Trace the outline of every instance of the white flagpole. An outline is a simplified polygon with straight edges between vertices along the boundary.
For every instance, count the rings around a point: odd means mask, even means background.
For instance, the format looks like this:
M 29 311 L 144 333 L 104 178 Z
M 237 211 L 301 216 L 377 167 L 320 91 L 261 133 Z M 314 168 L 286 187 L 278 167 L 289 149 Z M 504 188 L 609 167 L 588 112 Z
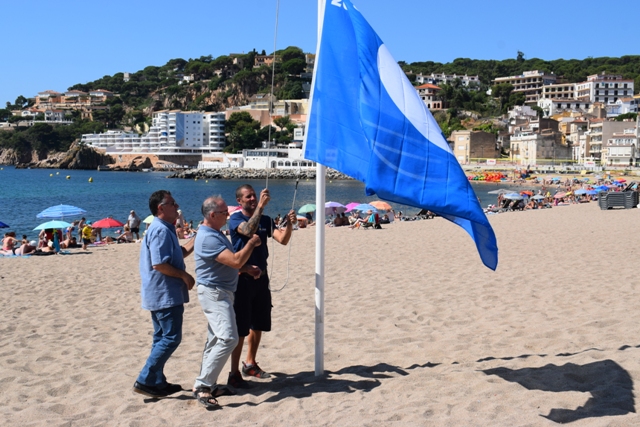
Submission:
M 325 239 L 325 195 L 326 173 L 326 166 L 316 163 L 316 238 L 315 293 L 315 375 L 320 376 L 324 374 L 324 271 Z M 317 67 L 317 62 L 319 58 L 319 49 L 322 32 L 322 28 L 325 6 L 325 0 L 318 0 L 318 38 L 315 61 Z

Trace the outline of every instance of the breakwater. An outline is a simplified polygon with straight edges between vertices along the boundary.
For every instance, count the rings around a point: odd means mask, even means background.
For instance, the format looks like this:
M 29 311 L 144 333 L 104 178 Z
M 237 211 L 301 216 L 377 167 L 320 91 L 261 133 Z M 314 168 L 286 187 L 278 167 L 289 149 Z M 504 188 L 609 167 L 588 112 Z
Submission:
M 291 169 L 256 169 L 234 168 L 218 168 L 216 169 L 190 169 L 172 174 L 166 177 L 168 178 L 197 179 L 247 180 L 256 179 L 273 179 L 296 180 L 294 179 L 307 180 L 316 179 L 316 169 L 310 169 L 301 170 Z M 327 180 L 353 180 L 350 176 L 328 168 L 326 175 Z

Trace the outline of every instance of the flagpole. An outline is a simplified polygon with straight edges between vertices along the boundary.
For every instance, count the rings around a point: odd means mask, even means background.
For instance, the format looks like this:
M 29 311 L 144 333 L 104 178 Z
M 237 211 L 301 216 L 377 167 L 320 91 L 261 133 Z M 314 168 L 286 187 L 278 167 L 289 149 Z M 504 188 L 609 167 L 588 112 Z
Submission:
M 326 166 L 316 162 L 316 237 L 315 292 L 315 375 L 320 376 L 324 374 L 324 283 L 325 225 L 325 208 Z M 319 49 L 322 32 L 322 27 L 325 4 L 325 0 L 318 0 L 318 38 L 315 61 L 317 66 Z

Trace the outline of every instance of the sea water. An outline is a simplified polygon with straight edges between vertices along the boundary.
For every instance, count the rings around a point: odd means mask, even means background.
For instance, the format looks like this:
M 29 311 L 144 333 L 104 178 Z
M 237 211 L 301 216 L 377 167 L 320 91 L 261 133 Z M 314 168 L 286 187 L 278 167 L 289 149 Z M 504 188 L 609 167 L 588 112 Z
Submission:
M 207 180 L 167 179 L 168 172 L 124 172 L 42 169 L 16 169 L 11 166 L 0 166 L 0 220 L 10 226 L 9 230 L 15 231 L 18 237 L 25 233 L 31 240 L 39 234 L 33 228 L 50 219 L 40 219 L 35 216 L 48 207 L 61 204 L 76 206 L 86 210 L 86 220 L 95 221 L 110 216 L 125 223 L 131 209 L 135 210 L 142 219 L 149 215 L 148 199 L 153 192 L 161 189 L 170 191 L 179 205 L 187 221 L 193 221 L 194 227 L 202 218 L 200 208 L 204 199 L 212 195 L 221 195 L 230 207 L 235 205 L 235 191 L 238 186 L 245 183 L 251 184 L 258 194 L 267 184 L 266 180 Z M 268 184 L 271 200 L 264 213 L 273 216 L 286 214 L 292 207 L 297 210 L 304 204 L 315 203 L 315 180 L 302 180 L 296 184 L 296 180 L 281 180 L 269 179 Z M 326 181 L 326 200 L 346 204 L 352 202 L 364 203 L 377 200 L 377 196 L 365 196 L 364 183 L 354 180 Z M 486 192 L 505 186 L 473 183 L 474 189 L 484 205 L 495 202 L 496 196 Z M 416 214 L 420 209 L 397 204 L 389 203 L 406 215 Z M 64 217 L 65 221 L 69 222 L 80 217 Z M 116 230 L 111 229 L 102 234 L 113 235 Z

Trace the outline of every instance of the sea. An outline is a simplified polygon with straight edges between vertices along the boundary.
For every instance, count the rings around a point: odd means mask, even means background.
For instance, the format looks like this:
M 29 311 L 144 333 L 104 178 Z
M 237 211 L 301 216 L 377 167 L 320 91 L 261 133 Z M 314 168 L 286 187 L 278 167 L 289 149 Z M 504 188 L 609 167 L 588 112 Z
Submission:
M 297 211 L 301 206 L 315 202 L 315 180 L 302 180 L 298 183 L 294 180 L 238 180 L 168 179 L 168 172 L 127 172 L 43 169 L 17 169 L 12 166 L 0 166 L 0 221 L 10 226 L 0 231 L 15 231 L 18 237 L 25 235 L 31 240 L 39 233 L 33 229 L 49 219 L 40 219 L 36 216 L 48 207 L 61 204 L 76 206 L 86 211 L 85 218 L 91 222 L 110 216 L 124 223 L 132 209 L 143 219 L 149 215 L 148 199 L 153 192 L 161 189 L 170 191 L 180 206 L 186 219 L 196 225 L 202 218 L 200 208 L 204 199 L 212 195 L 221 195 L 230 207 L 235 205 L 235 190 L 240 184 L 250 183 L 258 193 L 268 185 L 272 198 L 264 213 L 271 216 L 284 215 L 292 208 Z M 354 180 L 326 181 L 326 201 L 333 201 L 345 204 L 353 202 L 364 203 L 379 199 L 375 196 L 365 196 L 364 183 Z M 507 186 L 500 184 L 471 183 L 483 206 L 495 202 L 496 196 L 487 192 Z M 401 211 L 406 215 L 416 214 L 420 209 L 390 202 L 396 211 Z M 121 229 L 103 230 L 103 235 L 113 235 Z M 65 221 L 69 222 L 80 217 L 64 217 Z

